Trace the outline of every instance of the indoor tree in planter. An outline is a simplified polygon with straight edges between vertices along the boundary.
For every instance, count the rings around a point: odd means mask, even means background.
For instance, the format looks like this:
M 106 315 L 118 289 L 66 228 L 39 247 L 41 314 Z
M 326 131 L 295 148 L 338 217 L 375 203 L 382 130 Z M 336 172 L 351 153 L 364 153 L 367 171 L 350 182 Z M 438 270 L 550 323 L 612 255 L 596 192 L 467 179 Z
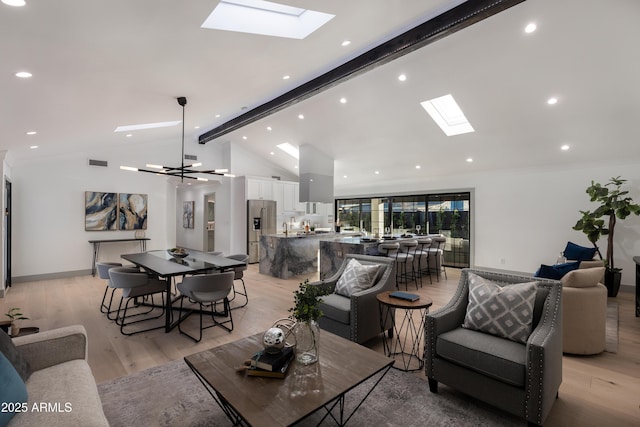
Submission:
M 580 211 L 582 217 L 577 222 L 573 229 L 583 232 L 594 246 L 601 259 L 603 258 L 597 244 L 601 236 L 607 235 L 607 250 L 604 258 L 605 266 L 605 282 L 609 296 L 616 296 L 619 289 L 621 277 L 621 269 L 614 267 L 613 244 L 615 226 L 618 219 L 623 220 L 632 214 L 640 215 L 640 205 L 634 203 L 632 198 L 628 196 L 629 191 L 620 189 L 626 181 L 618 176 L 611 178 L 609 182 L 603 185 L 592 181 L 591 185 L 585 191 L 590 197 L 590 201 L 599 204 L 594 211 Z M 607 221 L 601 219 L 607 216 Z

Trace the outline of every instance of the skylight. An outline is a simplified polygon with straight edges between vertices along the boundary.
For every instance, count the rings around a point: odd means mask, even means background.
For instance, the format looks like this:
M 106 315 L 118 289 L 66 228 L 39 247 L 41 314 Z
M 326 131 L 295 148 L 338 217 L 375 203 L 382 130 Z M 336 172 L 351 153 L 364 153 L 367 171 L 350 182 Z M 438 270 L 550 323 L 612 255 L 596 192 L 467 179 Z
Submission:
M 113 132 L 123 132 L 148 129 L 164 127 L 174 126 L 182 122 L 180 121 L 171 121 L 167 122 L 162 122 L 143 124 L 119 126 Z
M 200 27 L 205 28 L 298 39 L 304 39 L 334 17 L 335 15 L 285 5 L 261 0 L 222 0 Z
M 277 145 L 277 147 L 291 156 L 297 159 L 299 159 L 299 150 L 291 144 L 287 142 L 288 143 L 284 143 Z
M 437 123 L 447 136 L 450 136 L 467 133 L 474 132 L 473 128 L 456 102 L 451 94 L 421 102 L 422 106 L 432 118 Z

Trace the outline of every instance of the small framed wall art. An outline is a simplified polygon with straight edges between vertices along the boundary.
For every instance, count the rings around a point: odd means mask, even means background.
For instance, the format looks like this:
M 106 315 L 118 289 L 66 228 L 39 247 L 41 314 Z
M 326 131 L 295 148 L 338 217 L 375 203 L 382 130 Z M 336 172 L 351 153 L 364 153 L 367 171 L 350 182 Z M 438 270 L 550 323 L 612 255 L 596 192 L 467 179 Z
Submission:
M 194 201 L 187 201 L 183 203 L 183 228 L 189 228 L 194 229 Z

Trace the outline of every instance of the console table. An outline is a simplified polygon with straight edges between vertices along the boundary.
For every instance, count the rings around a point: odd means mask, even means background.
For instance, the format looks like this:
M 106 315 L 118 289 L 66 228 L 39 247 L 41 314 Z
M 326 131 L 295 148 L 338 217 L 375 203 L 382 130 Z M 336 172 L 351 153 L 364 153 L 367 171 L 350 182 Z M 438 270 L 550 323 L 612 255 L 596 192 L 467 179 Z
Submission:
M 640 318 L 640 256 L 634 256 L 633 259 L 636 265 L 636 278 L 635 285 L 636 283 L 635 290 L 635 316 Z
M 92 275 L 95 276 L 96 272 L 96 264 L 101 243 L 120 242 L 125 242 L 136 241 L 140 242 L 141 252 L 146 252 L 146 241 L 150 240 L 150 238 L 127 238 L 125 239 L 113 239 L 91 240 L 87 241 L 93 245 Z

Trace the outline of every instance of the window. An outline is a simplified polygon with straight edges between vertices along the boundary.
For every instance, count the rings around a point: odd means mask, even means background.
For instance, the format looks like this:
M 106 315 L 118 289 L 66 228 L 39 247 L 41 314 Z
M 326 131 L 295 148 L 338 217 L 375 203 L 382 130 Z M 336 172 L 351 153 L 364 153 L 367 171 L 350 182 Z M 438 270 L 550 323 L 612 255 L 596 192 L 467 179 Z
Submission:
M 470 236 L 471 200 L 469 191 L 460 193 L 450 193 L 351 199 L 340 199 L 336 201 L 339 223 L 342 232 L 360 232 L 364 231 L 380 236 L 389 233 L 397 236 L 405 233 L 418 234 L 443 234 L 447 239 L 444 256 L 446 266 L 457 267 L 470 267 Z

